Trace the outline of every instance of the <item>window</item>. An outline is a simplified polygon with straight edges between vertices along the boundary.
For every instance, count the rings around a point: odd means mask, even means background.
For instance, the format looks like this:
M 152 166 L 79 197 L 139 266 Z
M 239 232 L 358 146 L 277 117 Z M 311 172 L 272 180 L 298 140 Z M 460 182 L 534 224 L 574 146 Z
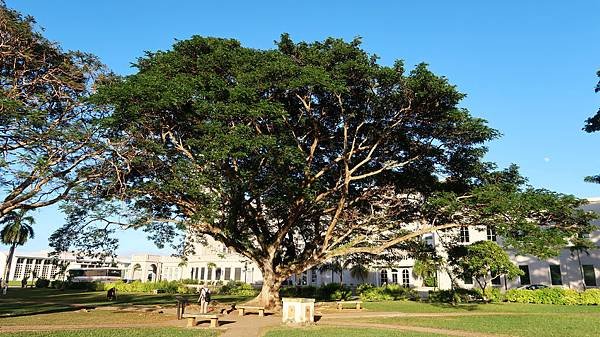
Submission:
M 464 226 L 460 227 L 460 242 L 465 243 L 466 243 L 470 242 L 469 229 L 467 226 Z
M 496 231 L 495 227 L 491 226 L 487 226 L 487 230 L 486 228 L 487 234 L 487 240 L 490 241 L 497 241 L 496 232 Z
M 492 277 L 491 281 L 492 285 L 501 285 L 501 279 L 499 274 L 498 276 L 495 272 L 491 272 L 491 277 Z
M 392 283 L 394 284 L 398 284 L 398 271 L 396 269 L 392 269 L 391 271 L 392 275 Z
M 520 265 L 519 268 L 523 273 L 524 274 L 520 276 L 520 284 L 523 285 L 527 285 L 531 284 L 529 269 L 530 268 L 526 265 Z
M 241 279 L 241 268 L 235 268 L 234 271 L 234 280 L 236 281 L 240 281 Z
M 222 271 L 221 268 L 216 268 L 215 273 L 215 280 L 219 281 L 221 278 Z
M 402 285 L 405 287 L 409 287 L 410 283 L 410 277 L 408 269 L 403 269 L 402 272 Z
M 207 268 L 207 278 L 205 279 L 210 280 L 212 279 L 212 268 Z
M 317 282 L 317 270 L 315 269 L 311 269 L 311 284 L 316 284 Z
M 549 267 L 550 271 L 551 283 L 553 285 L 562 285 L 562 279 L 561 274 L 560 265 L 550 265 Z
M 206 268 L 202 267 L 200 269 L 200 280 L 204 280 L 205 278 L 205 269 Z
M 231 278 L 231 268 L 225 268 L 224 276 L 224 280 L 230 280 Z
M 388 275 L 387 270 L 381 270 L 380 275 L 380 285 L 387 284 L 388 280 Z
M 46 264 L 43 266 L 42 273 L 40 276 L 42 278 L 49 278 L 48 271 L 49 265 Z
M 596 281 L 596 277 L 594 267 L 593 265 L 583 265 L 584 282 L 586 286 L 595 286 L 597 285 Z
M 468 275 L 465 275 L 465 278 L 463 279 L 463 283 L 467 285 L 471 285 L 473 284 L 473 280 L 472 276 Z
M 434 238 L 433 234 L 430 233 L 423 236 L 423 240 L 425 244 L 426 245 L 431 248 L 435 247 L 434 246 Z
M 193 267 L 190 271 L 190 279 L 194 279 L 194 269 Z
M 308 277 L 307 273 L 305 270 L 303 273 L 302 271 L 301 278 L 301 285 L 307 285 Z M 341 273 L 343 272 L 342 270 Z

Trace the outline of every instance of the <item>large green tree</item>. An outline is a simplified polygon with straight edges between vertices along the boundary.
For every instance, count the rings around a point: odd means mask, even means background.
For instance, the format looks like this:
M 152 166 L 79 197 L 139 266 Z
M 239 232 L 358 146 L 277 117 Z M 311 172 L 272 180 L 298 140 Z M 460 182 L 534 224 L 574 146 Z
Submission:
M 376 56 L 364 52 L 358 39 L 348 42 L 332 38 L 312 43 L 296 43 L 284 34 L 274 50 L 260 50 L 243 47 L 238 41 L 197 36 L 176 43 L 172 50 L 148 53 L 137 61 L 138 72 L 100 87 L 93 102 L 113 113 L 103 124 L 110 132 L 108 140 L 115 150 L 103 179 L 87 183 L 76 203 L 68 204 L 69 222 L 54 235 L 56 246 L 68 249 L 73 237 L 94 220 L 106 225 L 144 226 L 161 245 L 172 240 L 178 229 L 186 232 L 188 240 L 208 234 L 255 262 L 263 274 L 263 288 L 257 300 L 267 306 L 278 306 L 278 288 L 286 278 L 339 256 L 365 254 L 374 256 L 405 248 L 427 232 L 452 230 L 461 225 L 486 225 L 488 221 L 503 219 L 498 234 L 519 237 L 514 242 L 528 242 L 530 232 L 558 239 L 548 242 L 552 249 L 586 224 L 586 213 L 574 210 L 582 201 L 544 191 L 526 190 L 515 169 L 492 173 L 494 166 L 481 160 L 487 149 L 482 145 L 499 134 L 458 105 L 464 96 L 446 78 L 433 74 L 424 63 L 407 72 L 400 60 L 389 66 L 378 64 Z M 109 216 L 118 210 L 118 199 L 134 214 L 117 221 Z M 489 206 L 496 198 L 506 199 L 499 215 Z M 527 204 L 518 212 L 510 208 L 518 200 Z M 563 208 L 545 211 L 551 202 L 562 204 Z M 547 199 L 526 199 L 531 195 L 544 195 Z
M 591 117 L 586 120 L 586 125 L 584 126 L 584 130 L 589 133 L 596 132 L 600 130 L 600 108 L 595 115 Z M 592 176 L 586 177 L 586 181 L 600 183 L 600 175 L 595 175 L 597 176 Z M 600 79 L 599 81 L 594 89 L 596 93 L 600 92 Z M 597 73 L 597 76 L 600 78 L 600 69 Z
M 92 123 L 99 115 L 99 111 L 93 110 L 82 100 L 90 94 L 92 81 L 103 71 L 103 67 L 93 55 L 75 51 L 64 51 L 56 44 L 43 37 L 36 28 L 34 19 L 9 9 L 0 1 L 0 219 L 13 211 L 34 209 L 54 204 L 66 198 L 75 186 L 95 175 L 96 163 L 102 159 L 100 129 Z
M 34 238 L 34 231 L 32 226 L 35 222 L 34 217 L 26 215 L 27 210 L 21 210 L 17 211 L 12 211 L 5 216 L 0 221 L 0 225 L 5 225 L 0 232 L 0 241 L 4 244 L 10 245 L 9 254 L 7 258 L 5 273 L 3 277 L 6 282 L 8 282 L 13 256 L 17 246 L 20 245 L 24 245 L 30 238 Z

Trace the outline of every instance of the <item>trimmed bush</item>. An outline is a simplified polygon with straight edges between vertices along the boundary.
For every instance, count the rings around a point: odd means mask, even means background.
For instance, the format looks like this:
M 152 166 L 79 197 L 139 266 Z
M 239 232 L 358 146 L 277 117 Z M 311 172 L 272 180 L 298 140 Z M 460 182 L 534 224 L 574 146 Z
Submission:
M 600 289 L 590 289 L 583 292 L 578 292 L 572 289 L 554 288 L 546 288 L 544 289 L 531 290 L 517 289 L 512 289 L 506 292 L 505 296 L 505 300 L 509 302 L 543 304 L 568 305 L 600 305 Z
M 452 303 L 466 303 L 474 301 L 478 301 L 482 300 L 481 292 L 473 289 L 466 289 L 458 288 L 451 290 L 445 290 L 429 291 L 428 300 L 429 302 Z
M 340 300 L 346 300 L 351 298 L 352 294 L 352 290 L 344 285 L 336 283 L 329 283 L 318 288 L 316 292 L 317 298 L 324 301 L 333 300 L 335 301 Z
M 241 296 L 253 296 L 257 295 L 257 290 L 250 284 L 245 283 L 241 282 L 231 281 L 221 287 L 219 293 L 221 294 Z
M 35 287 L 38 288 L 46 288 L 50 286 L 50 280 L 41 278 L 38 278 L 35 282 Z
M 391 284 L 378 287 L 368 284 L 364 284 L 357 287 L 357 291 L 362 301 L 380 301 L 403 300 L 415 300 L 419 299 L 418 293 L 414 290 L 410 288 L 401 286 L 397 284 Z
M 330 283 L 317 288 L 313 286 L 292 286 L 282 287 L 280 290 L 280 297 L 294 297 L 313 298 L 324 301 L 341 300 L 346 300 L 352 297 L 352 290 L 346 286 L 335 283 Z

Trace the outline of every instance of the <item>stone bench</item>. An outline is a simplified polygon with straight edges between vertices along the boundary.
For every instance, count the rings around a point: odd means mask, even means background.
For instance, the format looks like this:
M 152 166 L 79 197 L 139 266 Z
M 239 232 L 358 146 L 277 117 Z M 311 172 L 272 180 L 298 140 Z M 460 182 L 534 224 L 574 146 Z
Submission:
M 337 306 L 338 311 L 339 310 L 343 310 L 343 306 L 346 305 L 350 304 L 354 306 L 357 310 L 361 310 L 362 308 L 362 301 L 338 301 L 336 302 Z
M 211 328 L 215 328 L 219 326 L 218 317 L 218 315 L 214 314 L 184 314 L 182 317 L 187 319 L 187 327 L 192 327 L 196 326 L 198 322 L 202 321 L 206 321 L 210 320 L 210 326 Z
M 266 307 L 258 306 L 236 306 L 237 311 L 238 309 L 239 316 L 244 316 L 246 311 L 258 311 L 258 316 L 264 316 L 265 308 Z

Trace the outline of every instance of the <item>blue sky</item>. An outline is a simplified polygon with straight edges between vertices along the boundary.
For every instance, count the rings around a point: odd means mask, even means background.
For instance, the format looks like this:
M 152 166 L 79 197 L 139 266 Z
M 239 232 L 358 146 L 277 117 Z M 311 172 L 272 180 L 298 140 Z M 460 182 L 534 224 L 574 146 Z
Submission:
M 468 96 L 462 103 L 473 115 L 487 119 L 490 125 L 503 133 L 503 137 L 489 144 L 490 151 L 487 159 L 504 166 L 516 162 L 532 185 L 583 197 L 600 196 L 600 186 L 583 182 L 583 176 L 600 173 L 600 157 L 596 156 L 600 135 L 581 132 L 584 120 L 595 113 L 600 105 L 600 94 L 594 94 L 596 71 L 600 69 L 600 27 L 598 20 L 600 1 L 387 1 L 147 1 L 137 0 L 70 1 L 6 0 L 8 6 L 35 17 L 49 39 L 59 42 L 66 49 L 78 49 L 98 55 L 111 69 L 121 74 L 133 73 L 130 64 L 146 50 L 168 49 L 176 39 L 185 39 L 194 34 L 235 38 L 248 47 L 271 48 L 282 32 L 289 32 L 294 40 L 315 41 L 331 36 L 349 39 L 361 35 L 365 49 L 380 56 L 382 64 L 392 64 L 395 59 L 403 59 L 408 68 L 425 61 L 437 73 L 446 76 Z M 63 222 L 62 215 L 53 208 L 38 211 L 38 237 L 22 249 L 37 250 L 46 247 L 48 234 Z M 122 254 L 145 251 L 160 252 L 139 232 L 123 233 Z

